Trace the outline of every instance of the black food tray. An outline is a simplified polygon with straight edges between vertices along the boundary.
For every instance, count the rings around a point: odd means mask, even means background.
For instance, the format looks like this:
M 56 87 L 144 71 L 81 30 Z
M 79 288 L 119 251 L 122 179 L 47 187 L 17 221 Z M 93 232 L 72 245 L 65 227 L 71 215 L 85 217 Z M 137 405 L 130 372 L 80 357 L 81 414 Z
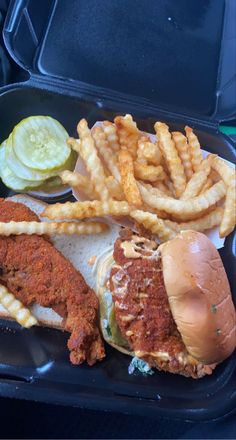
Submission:
M 74 58 L 74 70 L 66 70 L 67 63 L 63 66 L 60 50 L 55 57 L 51 47 L 51 60 L 48 51 L 55 40 L 55 50 L 59 50 L 62 45 L 56 44 L 64 34 L 65 39 L 63 48 L 65 57 L 75 57 L 75 44 L 71 53 L 65 51 L 75 32 L 78 40 L 79 33 L 72 19 L 74 8 L 87 8 L 87 1 L 81 0 L 68 2 L 46 1 L 40 2 L 40 13 L 35 1 L 12 1 L 5 28 L 4 36 L 9 52 L 21 66 L 29 72 L 29 81 L 4 87 L 0 95 L 0 124 L 1 142 L 7 137 L 17 122 L 30 115 L 49 115 L 59 120 L 65 127 L 71 136 L 76 135 L 75 128 L 80 118 L 85 117 L 91 125 L 98 120 L 113 119 L 116 114 L 132 113 L 140 128 L 152 133 L 155 120 L 166 120 L 172 130 L 182 130 L 186 124 L 194 127 L 203 148 L 234 162 L 235 150 L 231 140 L 218 132 L 218 120 L 214 117 L 220 110 L 225 114 L 232 114 L 232 106 L 223 105 L 225 95 L 219 100 L 218 92 L 222 77 L 215 80 L 215 89 L 211 91 L 212 102 L 207 105 L 205 98 L 200 102 L 194 91 L 193 99 L 198 100 L 197 110 L 205 109 L 197 115 L 188 104 L 194 102 L 185 97 L 184 108 L 178 112 L 170 106 L 169 111 L 157 102 L 158 90 L 152 95 L 146 84 L 141 97 L 136 96 L 139 85 L 137 78 L 131 88 L 123 81 L 122 91 L 105 89 L 102 80 L 106 79 L 106 71 L 100 71 L 98 84 L 84 83 L 84 70 L 79 71 L 80 77 L 76 77 L 75 72 L 82 65 Z M 107 410 L 151 416 L 159 415 L 192 420 L 208 420 L 222 416 L 236 407 L 236 353 L 216 368 L 213 375 L 196 380 L 162 372 L 146 377 L 139 374 L 128 375 L 128 366 L 132 359 L 106 346 L 106 359 L 92 367 L 86 365 L 74 366 L 70 364 L 66 342 L 68 335 L 60 331 L 43 328 L 34 328 L 29 331 L 21 328 L 14 322 L 0 320 L 0 395 L 100 410 Z M 219 64 L 218 50 L 222 36 L 225 10 L 225 1 L 209 2 L 202 14 L 200 22 L 195 22 L 194 45 L 200 37 L 201 19 L 217 10 L 223 14 L 217 20 L 217 32 L 213 32 L 216 42 L 212 56 L 215 66 Z M 169 33 L 173 46 L 176 34 L 190 28 L 189 18 L 197 12 L 189 6 L 188 15 L 184 15 L 181 29 L 175 26 L 169 29 L 163 18 L 174 17 L 176 2 L 160 2 L 162 15 L 156 17 L 159 32 Z M 226 240 L 224 248 L 220 251 L 230 282 L 234 298 L 236 302 L 235 277 L 235 234 L 231 234 Z M 62 2 L 64 6 L 64 21 L 54 28 L 56 16 L 62 21 L 61 6 Z M 103 25 L 99 15 L 106 14 L 105 8 L 96 9 L 98 24 Z M 9 190 L 0 183 L 0 196 L 5 197 L 9 195 Z M 119 25 L 127 28 L 124 17 L 130 17 L 131 10 L 123 15 Z M 146 12 L 150 25 L 153 11 Z M 135 1 L 139 6 L 137 14 L 141 14 L 141 2 Z M 129 2 L 121 2 L 124 12 Z M 106 1 L 106 6 L 120 3 Z M 96 36 L 95 21 L 93 21 L 94 39 Z M 173 99 L 182 107 L 177 95 Z M 188 8 L 189 2 L 182 1 L 183 5 Z M 169 8 L 165 15 L 165 5 L 168 3 Z M 134 93 L 127 95 L 126 88 Z M 92 71 L 89 80 L 94 80 Z M 178 14 L 178 25 L 182 19 Z M 230 87 L 224 87 L 228 94 Z M 113 51 L 109 53 L 116 59 Z
M 156 372 L 154 376 L 128 375 L 128 367 L 130 358 L 108 347 L 106 359 L 92 367 L 84 365 L 77 367 L 70 365 L 66 345 L 67 335 L 57 330 L 34 328 L 29 331 L 22 329 L 14 322 L 0 321 L 0 394 L 55 403 L 74 405 L 95 409 L 105 409 L 152 416 L 160 414 L 194 420 L 200 420 L 214 418 L 232 410 L 236 404 L 236 353 L 216 369 L 212 375 L 199 380 L 188 379 L 183 377 L 162 372 Z M 3 138 L 9 133 L 16 122 L 22 118 L 34 114 L 48 114 L 58 119 L 70 133 L 74 133 L 76 123 L 83 115 L 92 125 L 96 120 L 111 119 L 116 115 L 111 111 L 93 103 L 43 90 L 18 87 L 8 90 L 0 99 L 0 112 L 2 116 Z M 202 145 L 212 152 L 216 152 L 229 160 L 233 161 L 233 149 L 225 137 L 206 127 L 200 128 L 196 127 Z M 220 251 L 233 288 L 234 262 L 234 248 L 233 243 L 235 236 L 231 235 L 226 241 L 226 246 Z M 133 111 L 134 116 L 144 130 L 149 131 L 155 120 L 164 117 L 155 112 L 155 118 L 138 115 Z M 170 126 L 175 129 L 183 129 L 183 125 L 169 120 Z M 2 186 L 0 195 L 7 196 L 8 190 Z M 127 111 L 124 107 L 121 112 Z

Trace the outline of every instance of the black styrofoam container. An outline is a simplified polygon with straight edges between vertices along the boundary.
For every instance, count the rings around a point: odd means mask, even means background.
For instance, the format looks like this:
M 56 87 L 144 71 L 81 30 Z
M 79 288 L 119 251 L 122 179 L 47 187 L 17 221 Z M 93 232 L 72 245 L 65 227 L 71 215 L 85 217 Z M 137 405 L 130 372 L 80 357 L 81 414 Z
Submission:
M 85 117 L 91 125 L 97 120 L 112 119 L 116 114 L 131 113 L 142 129 L 151 132 L 156 119 L 167 121 L 172 129 L 182 129 L 187 124 L 193 126 L 204 148 L 234 162 L 235 154 L 232 140 L 218 131 L 219 120 L 231 118 L 235 113 L 236 70 L 232 60 L 235 41 L 234 15 L 236 3 L 232 0 L 201 0 L 190 2 L 186 0 L 164 0 L 143 2 L 143 0 L 43 0 L 39 2 L 32 0 L 13 0 L 10 6 L 3 34 L 6 46 L 10 54 L 20 66 L 28 72 L 28 81 L 4 87 L 0 95 L 0 129 L 1 142 L 7 137 L 16 123 L 26 116 L 40 114 L 49 115 L 58 119 L 73 137 L 78 119 Z M 96 409 L 111 410 L 153 416 L 157 415 L 193 420 L 207 420 L 219 417 L 231 411 L 236 405 L 236 352 L 218 367 L 213 374 L 198 381 L 162 372 L 149 377 L 128 374 L 129 358 L 107 346 L 107 359 L 91 368 L 86 365 L 75 367 L 69 363 L 66 345 L 67 334 L 59 331 L 42 328 L 34 328 L 29 331 L 20 328 L 16 323 L 2 320 L 0 324 L 0 395 Z M 235 280 L 235 261 L 236 235 L 232 234 L 226 240 L 225 246 L 220 252 L 231 284 L 234 300 L 236 299 Z M 6 197 L 10 191 L 0 184 L 0 195 Z

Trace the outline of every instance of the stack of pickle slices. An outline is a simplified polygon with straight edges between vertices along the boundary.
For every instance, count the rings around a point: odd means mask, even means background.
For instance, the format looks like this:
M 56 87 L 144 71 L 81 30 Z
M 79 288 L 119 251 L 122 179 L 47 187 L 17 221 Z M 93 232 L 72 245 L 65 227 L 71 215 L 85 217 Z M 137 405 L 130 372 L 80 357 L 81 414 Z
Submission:
M 5 185 L 9 188 L 15 191 L 24 191 L 32 189 L 43 188 L 47 187 L 51 188 L 60 184 L 60 179 L 57 177 L 61 171 L 66 169 L 73 170 L 76 158 L 75 154 L 67 144 L 68 134 L 62 125 L 56 120 L 48 116 L 32 116 L 22 120 L 16 125 L 10 135 L 0 146 L 0 177 Z

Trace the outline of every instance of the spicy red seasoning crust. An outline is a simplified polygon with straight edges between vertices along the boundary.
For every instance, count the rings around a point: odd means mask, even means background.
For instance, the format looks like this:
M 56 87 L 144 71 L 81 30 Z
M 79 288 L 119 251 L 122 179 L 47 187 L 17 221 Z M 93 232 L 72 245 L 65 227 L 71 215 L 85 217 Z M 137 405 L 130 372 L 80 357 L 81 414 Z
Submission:
M 20 236 L 0 237 L 0 283 L 4 284 L 24 305 L 29 306 L 36 303 L 46 307 L 51 307 L 64 318 L 64 328 L 71 333 L 68 343 L 68 347 L 70 351 L 70 360 L 74 365 L 86 361 L 90 366 L 105 356 L 104 347 L 97 325 L 98 305 L 98 300 L 93 290 L 89 288 L 81 274 L 54 247 L 47 238 L 34 235 L 30 236 L 22 235 Z M 0 221 L 5 222 L 12 221 L 39 221 L 38 217 L 25 205 L 0 199 Z
M 212 367 L 200 364 L 188 355 L 171 313 L 163 279 L 162 266 L 157 244 L 150 240 L 133 235 L 130 231 L 123 231 L 122 235 L 116 242 L 114 248 L 114 259 L 116 264 L 113 268 L 110 275 L 110 287 L 115 305 L 115 312 L 116 320 L 123 336 L 129 343 L 131 350 L 135 352 L 137 356 L 147 361 L 151 367 L 196 378 L 212 372 Z

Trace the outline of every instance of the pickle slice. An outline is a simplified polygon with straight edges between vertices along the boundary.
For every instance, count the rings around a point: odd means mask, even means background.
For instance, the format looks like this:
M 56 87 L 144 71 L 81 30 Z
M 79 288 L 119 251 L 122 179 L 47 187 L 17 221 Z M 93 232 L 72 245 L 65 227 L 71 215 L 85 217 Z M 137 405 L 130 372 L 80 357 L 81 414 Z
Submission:
M 66 186 L 63 185 L 59 176 L 55 176 L 45 181 L 37 190 L 42 191 L 46 193 L 48 192 L 49 194 L 54 191 L 56 191 L 59 189 L 64 190 L 62 189 Z
M 76 162 L 76 153 L 72 150 L 69 157 L 63 165 L 58 169 L 49 172 L 36 170 L 28 167 L 21 162 L 17 157 L 13 149 L 12 144 L 12 135 L 10 135 L 6 142 L 6 162 L 11 171 L 20 178 L 26 180 L 43 181 L 58 175 L 59 172 L 66 169 L 73 170 Z
M 30 188 L 36 187 L 43 183 L 41 182 L 43 181 L 29 181 L 22 179 L 21 179 L 14 174 L 7 165 L 6 160 L 6 141 L 4 141 L 0 147 L 0 177 L 5 185 L 6 186 L 11 189 L 15 191 L 22 191 L 27 189 Z
M 72 149 L 70 155 L 67 160 L 59 169 L 55 170 L 55 173 L 53 177 L 58 175 L 60 171 L 67 170 L 73 171 L 75 168 L 76 163 L 77 159 L 77 153 L 74 151 Z
M 32 116 L 23 120 L 17 125 L 15 127 L 12 133 L 12 147 L 18 159 L 25 165 L 30 168 L 37 170 L 49 172 L 61 167 L 69 157 L 71 150 L 66 142 L 69 136 L 63 126 L 56 120 L 48 116 Z
M 102 297 L 102 300 L 100 305 L 102 309 L 101 311 L 103 316 L 104 316 L 103 323 L 103 328 L 106 332 L 107 336 L 107 340 L 117 345 L 125 348 L 129 348 L 128 342 L 124 339 L 118 326 L 115 315 L 114 303 L 113 302 L 112 295 L 110 291 L 105 291 Z
M 6 142 L 6 151 L 5 149 L 6 157 L 6 161 L 7 165 L 13 173 L 14 174 L 20 178 L 26 180 L 33 181 L 31 180 L 37 181 L 41 181 L 49 178 L 56 175 L 58 171 L 45 172 L 47 171 L 39 171 L 28 167 L 21 162 L 16 155 L 14 150 L 12 146 L 12 136 L 11 134 Z

